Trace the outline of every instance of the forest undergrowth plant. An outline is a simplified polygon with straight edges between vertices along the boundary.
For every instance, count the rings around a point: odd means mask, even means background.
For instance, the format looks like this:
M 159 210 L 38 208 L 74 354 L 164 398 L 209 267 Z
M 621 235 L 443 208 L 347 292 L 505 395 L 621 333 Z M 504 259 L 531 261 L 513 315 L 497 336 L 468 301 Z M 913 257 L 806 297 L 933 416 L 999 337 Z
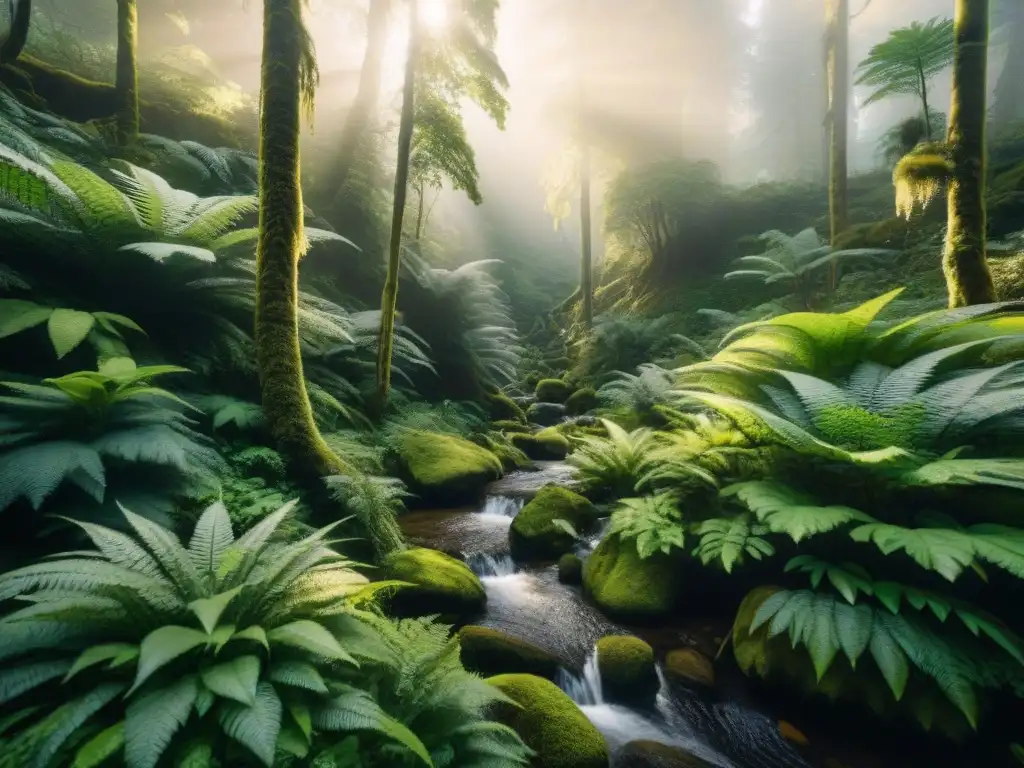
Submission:
M 574 373 L 582 379 L 591 380 L 601 385 L 618 372 L 635 370 L 643 364 L 665 362 L 686 351 L 697 359 L 704 359 L 707 355 L 704 349 L 684 335 L 673 332 L 679 323 L 672 316 L 650 317 L 610 314 L 604 314 L 595 319 L 594 327 L 583 341 L 579 349 Z
M 418 757 L 414 764 L 432 765 L 424 743 L 398 721 L 388 716 L 361 685 L 360 662 L 373 658 L 388 662 L 380 635 L 352 614 L 352 608 L 391 582 L 370 583 L 329 546 L 332 524 L 295 543 L 282 543 L 274 536 L 294 504 L 283 506 L 236 540 L 225 507 L 215 503 L 201 515 L 186 546 L 165 529 L 124 509 L 130 533 L 78 522 L 96 550 L 71 553 L 0 575 L 0 600 L 18 599 L 28 604 L 0 619 L 0 657 L 7 662 L 0 678 L 0 706 L 5 714 L 0 766 L 43 768 L 69 764 L 95 766 L 110 758 L 131 768 L 153 768 L 163 760 L 208 765 L 213 757 L 229 765 L 271 765 L 279 751 L 305 757 L 317 733 L 375 732 Z
M 690 388 L 679 392 L 729 418 L 753 445 L 775 446 L 785 458 L 758 478 L 728 485 L 720 491 L 721 517 L 701 523 L 712 549 L 702 539 L 696 553 L 704 561 L 718 560 L 728 569 L 746 558 L 773 555 L 772 540 L 787 539 L 802 553 L 789 568 L 810 573 L 813 587 L 824 586 L 839 594 L 786 591 L 749 616 L 742 611 L 735 637 L 737 656 L 745 667 L 764 674 L 783 671 L 818 691 L 859 699 L 882 711 L 898 710 L 952 733 L 976 726 L 983 710 L 981 689 L 1010 689 L 1020 695 L 1024 655 L 1011 627 L 1020 625 L 1010 608 L 1024 578 L 1024 524 L 1017 511 L 1024 488 L 1024 315 L 1019 304 L 1008 303 L 938 311 L 893 324 L 872 322 L 896 291 L 844 314 L 796 313 L 739 329 L 715 359 L 678 372 Z M 869 647 L 878 674 L 849 683 L 854 664 Z M 843 650 L 850 668 L 831 673 L 831 660 Z M 926 620 L 906 613 L 928 607 L 934 615 Z M 772 639 L 789 628 L 789 648 Z M 813 667 L 799 667 L 800 653 L 808 653 Z M 764 596 L 755 591 L 747 600 L 752 605 Z M 887 683 L 889 689 L 872 687 L 871 679 Z M 945 621 L 955 611 L 959 625 Z
M 870 265 L 877 262 L 880 258 L 897 254 L 895 250 L 866 248 L 835 250 L 819 236 L 812 227 L 791 236 L 777 230 L 770 230 L 759 236 L 768 249 L 760 254 L 741 257 L 735 262 L 739 269 L 726 273 L 725 279 L 759 279 L 767 285 L 784 284 L 799 298 L 805 308 L 812 309 L 818 301 L 820 292 L 827 289 L 825 278 L 829 270 L 837 270 L 841 265 L 852 264 Z
M 188 415 L 193 407 L 170 391 L 153 385 L 156 377 L 188 372 L 176 366 L 138 366 L 129 358 L 111 358 L 96 371 L 83 371 L 33 384 L 5 381 L 2 386 L 12 394 L 1 397 L 0 509 L 6 509 L 22 498 L 36 511 L 53 497 L 63 496 L 63 502 L 90 510 L 93 521 L 113 512 L 113 501 L 135 504 L 141 513 L 166 520 L 176 497 L 185 493 L 222 464 L 212 442 L 194 429 L 196 421 Z M 69 495 L 57 493 L 73 486 L 83 493 Z

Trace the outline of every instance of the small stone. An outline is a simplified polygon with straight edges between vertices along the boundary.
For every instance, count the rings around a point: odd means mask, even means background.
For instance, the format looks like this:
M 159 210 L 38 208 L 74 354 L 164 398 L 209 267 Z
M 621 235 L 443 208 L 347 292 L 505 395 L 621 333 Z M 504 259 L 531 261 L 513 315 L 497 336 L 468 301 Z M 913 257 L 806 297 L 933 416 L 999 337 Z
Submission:
M 665 659 L 665 671 L 670 679 L 685 684 L 695 684 L 708 687 L 713 687 L 715 683 L 715 673 L 712 661 L 695 649 L 691 648 L 680 648 L 668 652 Z
M 781 720 L 778 723 L 780 734 L 786 740 L 798 746 L 805 747 L 809 745 L 809 740 L 802 732 L 789 722 Z

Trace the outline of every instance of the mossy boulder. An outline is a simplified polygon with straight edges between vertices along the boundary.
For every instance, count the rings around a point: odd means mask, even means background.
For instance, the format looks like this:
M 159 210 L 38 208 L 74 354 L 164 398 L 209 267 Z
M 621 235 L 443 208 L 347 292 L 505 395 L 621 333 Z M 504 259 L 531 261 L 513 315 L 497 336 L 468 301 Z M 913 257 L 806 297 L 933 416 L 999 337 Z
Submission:
M 598 397 L 596 391 L 591 387 L 579 389 L 567 398 L 566 403 L 566 410 L 568 415 L 575 416 L 584 414 L 598 407 L 599 403 Z
M 525 422 L 526 418 L 524 410 L 510 397 L 504 393 L 500 392 L 490 394 L 487 398 L 491 420 L 499 421 L 502 420 L 520 423 Z
M 462 617 L 474 615 L 482 611 L 486 603 L 486 593 L 479 579 L 466 564 L 439 551 L 426 548 L 413 548 L 392 554 L 383 564 L 381 569 L 384 578 L 409 582 L 414 586 L 400 588 L 392 599 L 392 610 L 400 616 L 424 616 L 438 614 L 448 617 Z
M 528 642 L 487 627 L 471 625 L 462 628 L 459 633 L 462 663 L 466 668 L 485 676 L 510 673 L 532 674 L 551 680 L 555 679 L 559 666 L 559 661 L 554 655 Z
M 543 426 L 553 426 L 561 422 L 565 414 L 565 406 L 561 404 L 544 402 L 540 402 L 530 405 L 527 411 L 527 417 L 530 422 L 536 424 Z
M 620 636 L 605 636 L 598 641 L 596 646 L 597 660 L 603 692 L 609 700 L 630 704 L 652 704 L 659 688 L 659 681 L 656 668 L 654 651 L 650 645 L 636 636 L 622 635 Z
M 535 768 L 608 768 L 609 762 L 608 748 L 601 734 L 571 699 L 553 683 L 541 677 L 525 674 L 506 674 L 486 679 L 520 706 L 497 705 L 492 716 L 515 730 L 529 747 L 536 753 L 530 764 Z
M 714 768 L 714 764 L 708 762 L 691 754 L 680 748 L 652 741 L 640 740 L 629 742 L 616 752 L 614 763 L 617 768 Z
M 669 679 L 687 686 L 694 686 L 713 687 L 715 682 L 715 674 L 713 662 L 694 648 L 682 648 L 669 651 L 666 655 L 664 665 L 666 675 Z
M 643 623 L 666 618 L 672 611 L 677 601 L 679 584 L 676 564 L 672 558 L 659 552 L 646 559 L 641 559 L 634 542 L 612 535 L 602 540 L 585 562 L 583 572 L 583 587 L 601 610 L 613 619 Z
M 509 420 L 496 420 L 491 423 L 491 430 L 500 431 L 508 433 L 530 433 L 531 427 L 527 424 Z
M 580 557 L 572 553 L 566 553 L 558 560 L 558 578 L 561 583 L 573 585 L 581 584 L 582 580 L 582 576 L 583 562 Z
M 560 460 L 565 458 L 569 451 L 570 445 L 569 440 L 552 426 L 533 434 L 525 434 L 513 433 L 509 435 L 512 443 L 529 457 L 535 460 Z
M 423 431 L 409 431 L 399 440 L 398 453 L 402 473 L 412 491 L 428 506 L 455 505 L 475 501 L 488 483 L 500 478 L 503 474 L 502 462 L 489 450 L 457 436 Z
M 561 379 L 548 378 L 540 380 L 536 385 L 535 392 L 538 401 L 545 403 L 555 403 L 564 404 L 573 392 L 571 385 Z
M 511 525 L 509 535 L 511 549 L 514 557 L 521 560 L 541 560 L 557 558 L 573 548 L 576 539 L 556 520 L 564 520 L 578 532 L 597 516 L 596 510 L 588 499 L 565 488 L 554 486 L 544 486 L 516 516 Z

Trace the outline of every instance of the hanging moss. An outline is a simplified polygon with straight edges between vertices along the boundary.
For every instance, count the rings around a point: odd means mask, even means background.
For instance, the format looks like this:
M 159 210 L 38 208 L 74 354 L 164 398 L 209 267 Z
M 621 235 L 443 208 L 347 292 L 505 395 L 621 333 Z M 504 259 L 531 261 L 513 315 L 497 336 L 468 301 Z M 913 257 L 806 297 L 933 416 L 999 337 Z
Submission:
M 923 208 L 940 193 L 946 183 L 952 178 L 953 166 L 948 146 L 940 142 L 921 143 L 898 162 L 893 172 L 893 182 L 896 192 L 896 209 L 899 216 L 909 219 L 918 204 Z

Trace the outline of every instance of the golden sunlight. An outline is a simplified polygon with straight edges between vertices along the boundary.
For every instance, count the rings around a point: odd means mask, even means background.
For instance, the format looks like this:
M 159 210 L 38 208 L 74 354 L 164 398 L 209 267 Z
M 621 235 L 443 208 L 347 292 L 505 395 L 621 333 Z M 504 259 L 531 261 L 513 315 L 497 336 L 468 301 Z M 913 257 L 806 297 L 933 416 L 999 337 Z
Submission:
M 446 0 L 421 0 L 419 13 L 421 22 L 428 31 L 437 32 L 441 31 L 449 24 L 449 13 Z

